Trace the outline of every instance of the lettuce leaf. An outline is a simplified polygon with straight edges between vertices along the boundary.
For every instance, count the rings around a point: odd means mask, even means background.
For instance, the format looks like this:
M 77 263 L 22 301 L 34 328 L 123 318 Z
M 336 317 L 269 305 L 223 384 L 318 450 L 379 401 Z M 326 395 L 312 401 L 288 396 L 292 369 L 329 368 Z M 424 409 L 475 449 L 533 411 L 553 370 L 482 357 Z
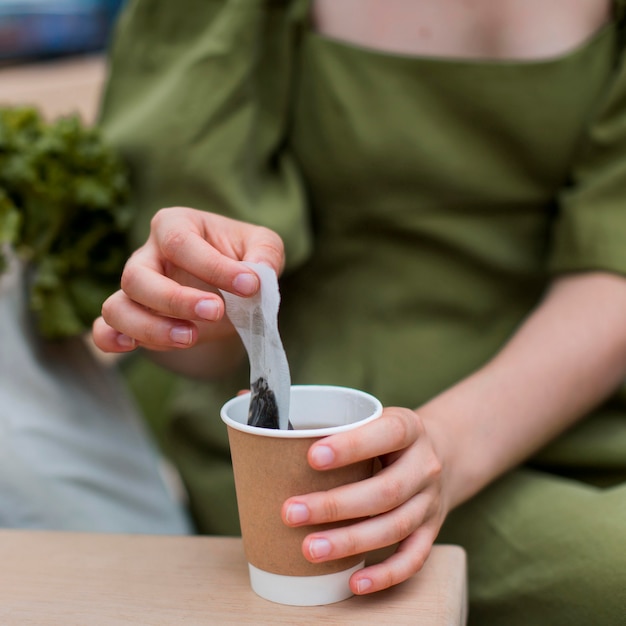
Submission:
M 99 312 L 103 300 L 119 286 L 119 276 L 129 252 L 127 234 L 131 219 L 128 172 L 122 160 L 104 141 L 97 127 L 85 127 L 78 116 L 63 117 L 51 122 L 45 122 L 36 109 L 28 107 L 0 108 L 0 273 L 6 268 L 6 260 L 2 255 L 2 244 L 9 246 L 28 266 L 31 310 L 36 314 L 40 332 L 47 337 L 59 337 L 79 334 L 88 329 Z

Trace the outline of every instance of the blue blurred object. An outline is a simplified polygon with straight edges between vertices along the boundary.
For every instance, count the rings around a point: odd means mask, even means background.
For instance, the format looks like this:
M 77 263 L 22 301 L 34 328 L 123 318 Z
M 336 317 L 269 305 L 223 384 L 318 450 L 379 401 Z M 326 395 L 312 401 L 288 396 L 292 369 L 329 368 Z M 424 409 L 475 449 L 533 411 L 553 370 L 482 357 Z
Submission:
M 0 0 L 0 61 L 18 60 L 50 57 L 101 50 L 106 47 L 112 27 L 124 0 Z

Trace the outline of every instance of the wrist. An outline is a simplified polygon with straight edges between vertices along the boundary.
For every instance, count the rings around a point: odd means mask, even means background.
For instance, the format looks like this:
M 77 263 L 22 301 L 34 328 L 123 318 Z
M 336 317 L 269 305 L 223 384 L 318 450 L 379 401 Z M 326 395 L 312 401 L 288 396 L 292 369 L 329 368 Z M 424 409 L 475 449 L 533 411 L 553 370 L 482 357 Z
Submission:
M 450 511 L 469 499 L 481 490 L 490 481 L 484 477 L 488 472 L 484 465 L 486 460 L 484 455 L 475 453 L 478 447 L 470 443 L 470 439 L 460 428 L 461 421 L 453 418 L 451 414 L 437 410 L 433 407 L 426 406 L 416 411 L 429 435 L 433 447 L 442 465 L 442 480 L 446 511 Z

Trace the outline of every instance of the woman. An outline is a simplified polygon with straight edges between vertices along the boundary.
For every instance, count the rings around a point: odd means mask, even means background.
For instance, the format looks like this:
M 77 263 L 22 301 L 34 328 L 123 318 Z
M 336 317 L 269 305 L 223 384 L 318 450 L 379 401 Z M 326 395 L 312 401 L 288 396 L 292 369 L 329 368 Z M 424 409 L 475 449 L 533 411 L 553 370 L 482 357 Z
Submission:
M 626 557 L 622 551 L 626 505 L 626 406 L 621 386 L 626 370 L 626 215 L 622 209 L 626 184 L 626 77 L 623 65 L 624 2 L 568 2 L 459 2 L 364 0 L 188 2 L 188 12 L 132 3 L 120 28 L 103 115 L 104 128 L 135 168 L 138 250 L 125 266 L 121 290 L 108 299 L 93 330 L 97 344 L 107 352 L 127 352 L 140 345 L 188 377 L 223 377 L 217 385 L 183 381 L 172 406 L 167 435 L 189 489 L 199 527 L 212 533 L 228 498 L 209 479 L 227 445 L 214 417 L 220 402 L 246 383 L 246 362 L 215 288 L 250 295 L 259 287 L 256 278 L 240 261 L 265 262 L 282 274 L 280 325 L 294 383 L 340 383 L 374 392 L 387 407 L 382 419 L 350 435 L 338 435 L 311 446 L 309 461 L 318 470 L 377 455 L 384 467 L 373 479 L 335 492 L 294 496 L 284 504 L 286 525 L 366 517 L 366 521 L 307 537 L 302 550 L 314 562 L 400 543 L 394 556 L 352 575 L 354 593 L 370 593 L 400 582 L 421 568 L 435 539 L 463 544 L 469 555 L 472 624 L 616 624 L 626 609 Z M 179 205 L 159 212 L 147 228 L 156 207 Z

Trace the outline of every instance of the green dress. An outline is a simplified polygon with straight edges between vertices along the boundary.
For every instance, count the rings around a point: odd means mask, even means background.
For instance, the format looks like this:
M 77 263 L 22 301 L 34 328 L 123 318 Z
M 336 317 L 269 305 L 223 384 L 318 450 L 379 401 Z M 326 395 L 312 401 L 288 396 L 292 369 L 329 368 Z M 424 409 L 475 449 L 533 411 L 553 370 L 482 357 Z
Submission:
M 133 170 L 136 206 L 135 243 L 144 242 L 152 213 L 168 204 L 194 206 L 272 227 L 286 243 L 287 268 L 281 282 L 280 324 L 294 383 L 332 383 L 359 387 L 376 395 L 386 404 L 415 407 L 479 367 L 499 349 L 541 297 L 549 280 L 559 273 L 598 270 L 626 274 L 626 69 L 623 63 L 624 6 L 617 2 L 613 21 L 573 51 L 541 61 L 473 61 L 392 54 L 347 44 L 316 34 L 307 20 L 308 2 L 283 0 L 186 0 L 176 3 L 137 0 L 129 5 L 119 25 L 112 56 L 112 72 L 101 114 L 106 135 L 123 151 Z M 468 548 L 472 625 L 617 625 L 626 615 L 626 390 L 620 393 L 518 470 L 507 475 L 451 515 L 439 538 Z M 217 414 L 221 403 L 249 381 L 247 370 L 211 385 L 177 378 L 137 358 L 128 363 L 128 376 L 168 452 L 176 462 L 189 490 L 192 510 L 202 533 L 237 533 L 238 527 L 226 436 Z

